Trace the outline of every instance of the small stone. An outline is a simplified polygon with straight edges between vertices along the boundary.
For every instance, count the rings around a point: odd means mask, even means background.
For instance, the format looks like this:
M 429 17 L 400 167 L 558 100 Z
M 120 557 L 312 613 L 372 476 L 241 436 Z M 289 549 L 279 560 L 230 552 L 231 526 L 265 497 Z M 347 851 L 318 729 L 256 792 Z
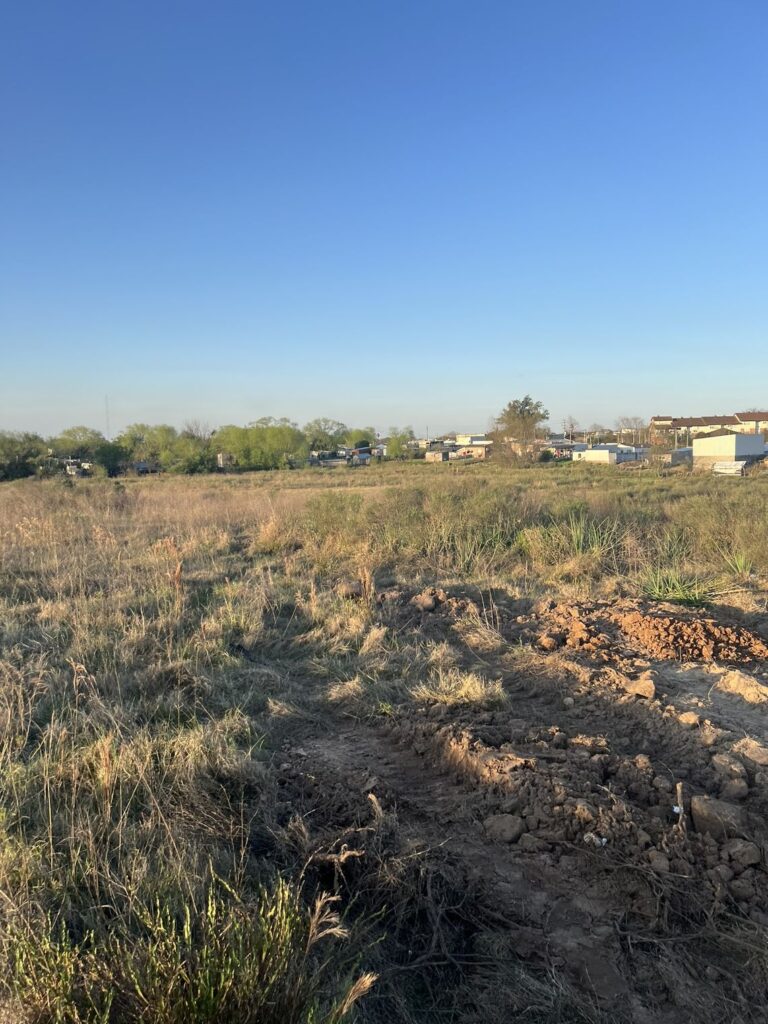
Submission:
M 656 776 L 652 782 L 652 786 L 658 791 L 668 793 L 672 791 L 673 786 L 670 780 L 662 776 Z
M 741 761 L 731 755 L 723 753 L 718 753 L 711 756 L 711 763 L 718 776 L 725 779 L 740 779 L 746 777 L 746 771 Z
M 691 801 L 690 806 L 694 827 L 698 833 L 707 833 L 717 838 L 729 838 L 744 831 L 746 824 L 746 815 L 744 809 L 736 805 L 704 795 L 693 795 Z
M 726 855 L 729 860 L 739 868 L 743 870 L 761 862 L 761 855 L 759 847 L 754 843 L 749 841 L 736 838 L 731 840 L 724 845 L 721 852 Z
M 563 698 L 563 705 L 567 708 L 571 708 L 575 705 L 575 701 L 573 697 L 567 696 Z
M 678 722 L 686 728 L 694 728 L 698 726 L 700 722 L 700 718 L 699 715 L 692 711 L 686 711 L 678 715 Z
M 552 746 L 557 749 L 566 749 L 568 744 L 568 739 L 566 734 L 562 732 L 556 732 L 552 741 Z
M 425 592 L 424 593 L 416 595 L 412 598 L 410 603 L 424 613 L 434 611 L 438 603 L 435 595 Z
M 668 857 L 660 851 L 654 849 L 648 852 L 649 865 L 653 871 L 659 874 L 664 874 L 669 873 L 670 865 Z
M 508 843 L 517 842 L 525 832 L 525 823 L 520 815 L 512 814 L 494 814 L 485 819 L 484 826 L 487 837 L 494 841 Z
M 635 678 L 624 677 L 619 680 L 619 685 L 628 693 L 646 699 L 654 699 L 656 691 L 654 677 L 652 671 L 648 670 Z
M 757 764 L 768 767 L 768 747 L 764 746 L 752 738 L 746 737 L 737 742 L 733 748 L 735 752 L 747 758 Z
M 744 800 L 749 794 L 749 787 L 747 782 L 743 779 L 733 779 L 721 786 L 720 795 L 723 800 Z
M 652 841 L 651 836 L 644 830 L 640 829 L 637 833 L 637 843 L 640 848 L 644 849 L 651 845 Z
M 554 651 L 557 647 L 557 640 L 549 634 L 541 634 L 537 639 L 537 646 L 541 649 L 547 651 Z
M 753 897 L 755 892 L 754 885 L 747 879 L 737 878 L 729 883 L 729 889 L 732 895 L 738 900 L 749 900 Z

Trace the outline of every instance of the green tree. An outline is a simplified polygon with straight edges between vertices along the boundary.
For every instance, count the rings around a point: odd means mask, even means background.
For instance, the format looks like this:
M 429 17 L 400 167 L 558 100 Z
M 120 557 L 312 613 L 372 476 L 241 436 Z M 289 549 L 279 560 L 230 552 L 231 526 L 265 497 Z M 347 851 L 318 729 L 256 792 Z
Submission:
M 97 452 L 101 446 L 107 443 L 106 439 L 101 432 L 85 426 L 73 426 L 65 430 L 59 435 L 51 440 L 50 445 L 57 457 L 95 461 Z
M 519 442 L 524 446 L 529 446 L 535 440 L 537 428 L 548 419 L 549 413 L 540 401 L 534 401 L 529 394 L 522 399 L 510 401 L 498 416 L 495 422 L 495 431 L 500 441 L 511 440 Z
M 334 450 L 342 444 L 349 429 L 341 422 L 326 418 L 318 418 L 304 425 L 303 432 L 311 450 Z
M 56 456 L 63 459 L 70 458 L 81 461 L 89 461 L 102 468 L 109 475 L 115 475 L 122 467 L 128 457 L 128 450 L 117 440 L 110 443 L 101 432 L 85 426 L 75 426 L 66 429 L 57 437 L 50 440 L 50 446 Z
M 40 459 L 44 457 L 47 452 L 47 445 L 41 436 L 32 433 L 14 432 L 0 432 L 0 480 L 17 479 L 28 476 L 33 475 Z
M 407 426 L 402 428 L 394 427 L 390 427 L 389 434 L 386 442 L 387 448 L 387 458 L 405 458 L 409 453 L 408 442 L 413 440 L 415 436 L 412 427 Z
M 366 427 L 362 428 L 356 428 L 348 430 L 344 438 L 344 444 L 350 447 L 356 448 L 366 444 L 374 444 L 376 440 L 376 433 L 373 427 Z
M 179 434 L 175 428 L 166 424 L 152 426 L 138 423 L 128 426 L 115 440 L 126 450 L 128 462 L 144 461 L 159 466 L 165 470 L 172 470 L 177 460 L 178 454 Z
M 216 431 L 212 439 L 216 452 L 221 452 L 234 457 L 237 468 L 244 470 L 252 470 L 280 468 L 292 460 L 306 457 L 308 446 L 303 432 L 291 420 L 265 417 L 245 427 L 231 425 L 225 426 Z

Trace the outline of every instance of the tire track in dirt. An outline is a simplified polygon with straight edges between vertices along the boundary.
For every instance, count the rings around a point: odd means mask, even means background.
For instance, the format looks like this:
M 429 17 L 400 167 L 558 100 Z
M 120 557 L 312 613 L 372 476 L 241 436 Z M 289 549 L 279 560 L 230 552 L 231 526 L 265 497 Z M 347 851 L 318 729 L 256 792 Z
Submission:
M 462 864 L 468 878 L 478 883 L 486 895 L 483 911 L 489 919 L 515 930 L 517 953 L 549 968 L 565 971 L 603 1005 L 633 998 L 623 976 L 616 966 L 622 955 L 610 918 L 613 906 L 587 880 L 576 886 L 574 877 L 554 866 L 529 837 L 529 853 L 488 839 L 477 819 L 472 790 L 457 780 L 454 772 L 434 766 L 407 738 L 358 724 L 302 740 L 302 749 L 317 774 L 330 773 L 356 789 L 374 793 L 385 808 L 396 812 L 400 828 L 413 839 L 433 847 L 442 846 Z M 641 1024 L 651 1021 L 638 1004 L 631 1018 Z

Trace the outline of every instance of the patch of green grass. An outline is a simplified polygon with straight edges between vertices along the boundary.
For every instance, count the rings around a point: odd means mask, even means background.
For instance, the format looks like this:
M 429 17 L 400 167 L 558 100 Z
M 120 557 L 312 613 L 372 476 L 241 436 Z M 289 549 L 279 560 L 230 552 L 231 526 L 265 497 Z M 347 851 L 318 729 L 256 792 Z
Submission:
M 136 1024 L 150 1020 L 155 1024 L 338 1024 L 376 981 L 371 973 L 351 979 L 348 960 L 345 964 L 333 947 L 348 936 L 328 896 L 320 896 L 310 909 L 304 906 L 298 889 L 279 878 L 272 889 L 262 889 L 253 905 L 244 904 L 229 886 L 211 887 L 201 910 L 188 902 L 178 911 L 158 901 L 139 914 L 139 927 L 128 932 L 118 917 L 108 935 L 87 934 L 75 943 L 63 925 L 56 929 L 49 917 L 36 932 L 12 928 L 8 936 L 11 970 L 7 985 L 33 1019 L 58 1024 Z
M 711 602 L 714 596 L 714 590 L 711 580 L 704 579 L 696 575 L 687 573 L 675 567 L 664 567 L 654 566 L 645 570 L 640 579 L 640 587 L 643 595 L 653 599 L 673 602 L 691 606 L 703 606 Z

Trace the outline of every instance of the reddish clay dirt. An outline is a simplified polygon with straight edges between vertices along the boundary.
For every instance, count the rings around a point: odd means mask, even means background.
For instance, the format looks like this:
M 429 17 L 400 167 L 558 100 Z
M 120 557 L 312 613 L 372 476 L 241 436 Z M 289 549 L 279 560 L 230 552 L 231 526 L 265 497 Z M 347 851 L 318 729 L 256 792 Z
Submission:
M 530 635 L 542 649 L 551 650 L 564 646 L 609 661 L 613 655 L 629 654 L 651 659 L 749 664 L 768 660 L 768 643 L 742 626 L 719 622 L 714 618 L 697 611 L 662 612 L 636 602 L 627 602 L 618 605 L 605 603 L 559 604 L 537 609 L 532 616 L 519 616 L 517 625 L 526 624 Z

